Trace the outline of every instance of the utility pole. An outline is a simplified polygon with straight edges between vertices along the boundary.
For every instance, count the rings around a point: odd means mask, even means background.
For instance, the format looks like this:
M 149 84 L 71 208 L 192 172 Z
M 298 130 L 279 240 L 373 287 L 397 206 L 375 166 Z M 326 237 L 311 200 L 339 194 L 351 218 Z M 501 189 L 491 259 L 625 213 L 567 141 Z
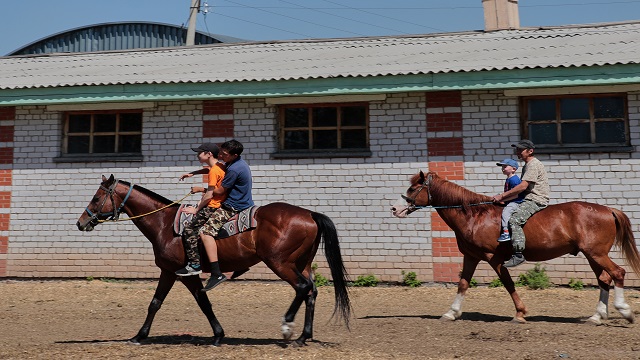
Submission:
M 185 46 L 190 46 L 194 45 L 195 41 L 196 21 L 198 11 L 199 13 L 200 4 L 200 0 L 191 0 L 191 3 L 189 21 L 187 31 L 186 42 Z

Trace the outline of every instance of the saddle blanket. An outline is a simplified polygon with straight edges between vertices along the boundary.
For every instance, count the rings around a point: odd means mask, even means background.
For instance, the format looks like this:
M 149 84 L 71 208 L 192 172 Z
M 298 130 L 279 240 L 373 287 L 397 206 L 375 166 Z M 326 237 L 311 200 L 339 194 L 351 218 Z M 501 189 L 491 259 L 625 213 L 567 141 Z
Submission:
M 253 229 L 257 226 L 257 222 L 255 218 L 255 213 L 259 206 L 252 206 L 231 217 L 223 226 L 220 230 L 217 237 L 219 239 L 235 235 L 239 233 Z M 183 212 L 184 207 L 195 207 L 194 205 L 186 204 L 181 204 L 176 215 L 173 226 L 173 229 L 176 235 L 180 235 L 183 233 L 185 226 L 191 222 L 193 218 L 193 214 L 188 214 Z
M 253 229 L 257 226 L 257 222 L 255 216 L 256 210 L 260 207 L 255 205 L 251 207 L 244 210 L 230 218 L 227 223 L 225 223 L 218 233 L 217 239 L 220 239 L 235 235 L 239 233 Z

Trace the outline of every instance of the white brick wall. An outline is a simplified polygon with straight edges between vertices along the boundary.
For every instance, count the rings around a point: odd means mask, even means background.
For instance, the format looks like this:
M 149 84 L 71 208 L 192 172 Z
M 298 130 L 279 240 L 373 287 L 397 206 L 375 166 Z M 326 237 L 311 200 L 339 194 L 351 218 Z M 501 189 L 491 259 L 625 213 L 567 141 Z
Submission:
M 34 277 L 156 277 L 160 271 L 154 266 L 151 245 L 130 223 L 102 224 L 92 233 L 80 233 L 74 225 L 99 185 L 101 175 L 110 175 L 141 185 L 171 199 L 180 199 L 193 183 L 177 183 L 178 175 L 199 166 L 190 147 L 202 142 L 202 121 L 212 117 L 202 115 L 201 101 L 159 103 L 156 109 L 144 110 L 143 125 L 143 162 L 75 163 L 56 163 L 52 160 L 60 154 L 62 114 L 48 111 L 42 106 L 21 106 L 16 110 L 13 177 L 12 195 L 7 276 Z M 420 211 L 405 219 L 392 218 L 389 207 L 408 186 L 408 178 L 420 169 L 428 170 L 425 97 L 423 93 L 389 94 L 385 101 L 372 102 L 370 106 L 370 158 L 290 159 L 272 159 L 271 154 L 277 150 L 277 115 L 275 106 L 266 106 L 263 99 L 240 99 L 235 101 L 235 137 L 245 145 L 244 157 L 251 166 L 254 179 L 254 199 L 259 204 L 284 201 L 326 214 L 337 224 L 346 265 L 352 277 L 372 273 L 385 280 L 399 281 L 401 270 L 416 271 L 422 281 L 432 280 L 431 237 L 452 237 L 452 231 L 430 231 L 429 211 Z M 499 90 L 462 93 L 463 132 L 446 135 L 464 137 L 465 180 L 456 182 L 478 193 L 493 194 L 500 192 L 504 179 L 495 162 L 513 154 L 510 144 L 520 138 L 518 99 L 505 97 Z M 549 171 L 553 203 L 574 200 L 585 200 L 615 207 L 627 212 L 637 233 L 640 223 L 640 191 L 636 190 L 640 168 L 640 153 L 628 154 L 590 154 L 538 155 Z M 555 282 L 566 283 L 571 276 L 587 283 L 596 283 L 583 257 L 567 256 L 545 263 Z M 629 98 L 631 145 L 640 146 L 640 94 L 633 94 Z M 487 282 L 496 277 L 486 265 L 480 265 L 475 278 Z M 264 266 L 259 266 L 247 276 L 257 278 L 273 278 Z M 316 257 L 321 272 L 328 276 L 323 254 Z M 640 285 L 634 273 L 627 284 Z M 206 141 L 223 142 L 226 138 L 211 138 Z M 625 266 L 616 254 L 615 262 Z M 461 262 L 461 258 L 450 258 L 451 262 Z

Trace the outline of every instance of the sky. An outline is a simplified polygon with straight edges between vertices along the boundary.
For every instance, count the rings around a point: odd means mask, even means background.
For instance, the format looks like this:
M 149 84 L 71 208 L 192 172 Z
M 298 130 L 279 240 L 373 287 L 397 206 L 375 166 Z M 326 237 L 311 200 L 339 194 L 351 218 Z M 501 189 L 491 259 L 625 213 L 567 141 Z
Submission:
M 198 13 L 197 30 L 249 40 L 279 40 L 313 38 L 325 38 L 417 34 L 477 30 L 484 29 L 482 0 L 397 0 L 393 1 L 373 0 L 208 0 L 207 12 Z M 21 47 L 51 35 L 78 27 L 107 22 L 134 21 L 146 21 L 182 25 L 187 25 L 191 0 L 1 0 L 0 23 L 0 55 L 5 55 Z M 522 27 L 563 25 L 640 20 L 640 0 L 519 0 L 520 23 Z

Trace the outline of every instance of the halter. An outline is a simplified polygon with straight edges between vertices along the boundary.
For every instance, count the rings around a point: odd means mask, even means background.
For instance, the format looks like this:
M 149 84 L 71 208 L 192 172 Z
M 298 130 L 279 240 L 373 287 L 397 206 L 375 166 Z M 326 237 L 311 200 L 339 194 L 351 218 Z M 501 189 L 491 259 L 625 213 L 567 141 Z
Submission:
M 407 212 L 410 213 L 415 211 L 419 209 L 430 208 L 437 209 L 463 208 L 465 205 L 436 206 L 431 205 L 419 206 L 415 204 L 415 200 L 421 191 L 426 188 L 428 196 L 428 203 L 431 204 L 432 200 L 431 192 L 429 188 L 431 181 L 433 175 L 429 174 L 426 179 L 423 183 L 421 187 L 417 190 L 415 194 L 412 198 L 402 195 L 401 196 L 409 205 L 407 208 Z M 493 202 L 479 202 L 481 203 L 467 204 L 466 206 L 476 206 L 480 205 L 493 204 Z
M 106 195 L 105 195 L 97 213 L 90 212 L 88 206 L 84 209 L 91 217 L 90 222 L 95 224 L 106 221 L 117 221 L 133 189 L 134 184 L 130 184 L 129 189 L 125 197 L 119 207 L 116 208 L 114 199 L 115 189 L 119 183 L 119 180 L 116 179 L 111 186 L 107 188 L 100 184 L 100 189 L 106 192 Z M 108 198 L 111 199 L 112 206 L 113 210 L 110 212 L 102 212 L 102 209 L 106 203 Z M 99 219 L 99 217 L 107 217 L 103 220 Z

